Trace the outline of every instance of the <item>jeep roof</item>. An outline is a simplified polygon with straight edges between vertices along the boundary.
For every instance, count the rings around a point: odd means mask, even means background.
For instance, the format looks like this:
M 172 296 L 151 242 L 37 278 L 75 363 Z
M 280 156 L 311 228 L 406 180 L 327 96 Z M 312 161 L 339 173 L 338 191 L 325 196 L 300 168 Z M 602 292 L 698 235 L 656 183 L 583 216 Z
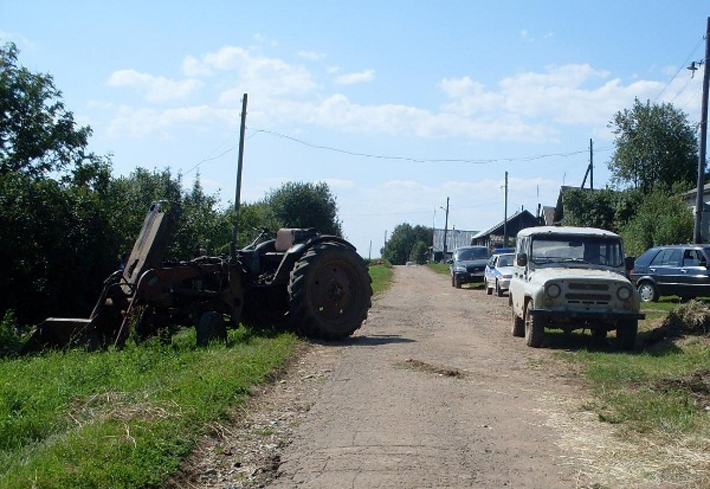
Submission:
M 527 237 L 532 235 L 549 234 L 549 235 L 556 234 L 574 235 L 600 237 L 620 237 L 615 233 L 609 231 L 597 228 L 566 226 L 561 227 L 557 226 L 540 226 L 525 228 L 518 232 L 517 237 Z

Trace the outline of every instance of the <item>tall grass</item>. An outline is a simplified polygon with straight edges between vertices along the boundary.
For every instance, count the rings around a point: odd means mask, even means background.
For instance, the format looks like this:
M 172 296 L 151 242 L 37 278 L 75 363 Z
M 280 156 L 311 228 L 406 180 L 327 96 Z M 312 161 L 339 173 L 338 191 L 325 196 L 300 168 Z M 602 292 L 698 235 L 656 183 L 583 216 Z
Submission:
M 235 407 L 244 401 L 252 385 L 262 382 L 291 355 L 298 340 L 291 334 L 281 334 L 271 338 L 259 337 L 242 328 L 230 333 L 230 346 L 213 344 L 208 348 L 195 348 L 194 332 L 177 337 L 167 346 L 156 343 L 103 352 L 89 353 L 81 351 L 51 352 L 35 357 L 0 361 L 0 487 L 73 488 L 113 487 L 118 488 L 156 487 L 178 468 L 179 461 L 191 451 L 198 436 L 208 431 L 209 423 L 229 417 Z

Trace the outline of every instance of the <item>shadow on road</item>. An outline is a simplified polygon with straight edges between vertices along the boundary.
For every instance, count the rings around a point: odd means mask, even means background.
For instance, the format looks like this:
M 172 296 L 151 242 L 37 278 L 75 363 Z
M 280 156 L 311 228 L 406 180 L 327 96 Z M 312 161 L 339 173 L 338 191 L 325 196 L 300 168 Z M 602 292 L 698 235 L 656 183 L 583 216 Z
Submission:
M 322 345 L 355 346 L 373 346 L 398 343 L 408 343 L 417 341 L 410 338 L 403 337 L 399 335 L 371 335 L 369 336 L 356 336 L 345 339 L 341 341 L 317 341 L 317 343 Z

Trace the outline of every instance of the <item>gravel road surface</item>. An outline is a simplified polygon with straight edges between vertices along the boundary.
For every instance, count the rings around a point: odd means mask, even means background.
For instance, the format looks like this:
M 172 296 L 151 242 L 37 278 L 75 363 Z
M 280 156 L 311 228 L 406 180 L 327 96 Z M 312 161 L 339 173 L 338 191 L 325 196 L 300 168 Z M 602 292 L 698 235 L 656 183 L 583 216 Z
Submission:
M 521 338 L 511 337 L 508 299 L 488 295 L 482 290 L 452 288 L 448 277 L 419 266 L 395 267 L 393 287 L 376 299 L 366 324 L 348 341 L 332 344 L 309 344 L 281 380 L 256 392 L 237 426 L 214 426 L 218 437 L 207 438 L 184 468 L 183 478 L 174 480 L 171 487 L 236 489 L 248 487 L 329 489 L 424 488 L 607 488 L 590 479 L 593 452 L 583 452 L 570 434 L 575 429 L 586 437 L 583 423 L 592 423 L 596 431 L 600 424 L 586 419 L 570 422 L 571 417 L 594 416 L 580 411 L 579 389 L 550 367 L 551 348 L 529 349 Z M 595 439 L 591 442 L 603 446 L 603 440 Z

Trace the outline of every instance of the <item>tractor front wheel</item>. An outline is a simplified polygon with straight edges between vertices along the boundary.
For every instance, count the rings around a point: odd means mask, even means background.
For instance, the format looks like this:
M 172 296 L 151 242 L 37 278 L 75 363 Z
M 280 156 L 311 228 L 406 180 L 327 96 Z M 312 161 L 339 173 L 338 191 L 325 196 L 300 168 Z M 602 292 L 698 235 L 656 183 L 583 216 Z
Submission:
M 291 270 L 289 288 L 289 316 L 292 326 L 307 336 L 331 340 L 339 340 L 349 336 L 358 329 L 366 318 L 370 307 L 372 294 L 371 279 L 364 261 L 352 248 L 338 242 L 321 242 L 306 251 Z

